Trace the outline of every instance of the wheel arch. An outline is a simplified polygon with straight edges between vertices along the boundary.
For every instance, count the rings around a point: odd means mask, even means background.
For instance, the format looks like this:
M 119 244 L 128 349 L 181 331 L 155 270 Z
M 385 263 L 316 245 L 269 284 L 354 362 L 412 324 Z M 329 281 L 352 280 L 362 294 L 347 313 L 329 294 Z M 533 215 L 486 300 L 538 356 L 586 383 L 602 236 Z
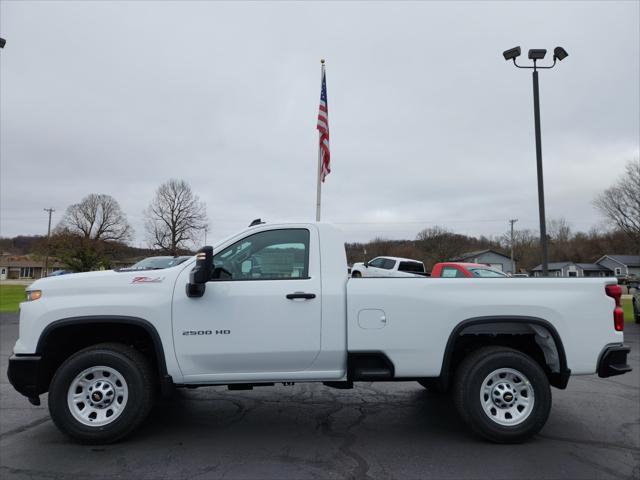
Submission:
M 457 348 L 461 344 L 461 340 L 464 336 L 473 335 L 477 337 L 485 336 L 495 339 L 500 335 L 532 334 L 538 347 L 549 370 L 548 374 L 550 383 L 554 386 L 562 389 L 566 388 L 570 374 L 567 364 L 566 353 L 561 339 L 555 327 L 548 321 L 538 317 L 508 315 L 510 316 L 485 316 L 469 318 L 457 324 L 450 334 L 445 349 L 440 377 L 441 384 L 445 388 L 449 385 L 454 372 Z
M 150 344 L 145 346 L 147 355 L 164 391 L 167 382 L 172 383 L 167 371 L 163 344 L 157 329 L 148 321 L 142 318 L 129 316 L 105 315 L 82 316 L 59 319 L 47 325 L 40 335 L 36 349 L 36 354 L 41 355 L 47 366 L 46 371 L 40 371 L 40 390 L 47 389 L 52 376 L 63 361 L 75 352 L 94 344 L 109 341 L 121 342 L 140 341 Z M 52 349 L 52 345 L 64 338 L 64 347 L 58 352 Z

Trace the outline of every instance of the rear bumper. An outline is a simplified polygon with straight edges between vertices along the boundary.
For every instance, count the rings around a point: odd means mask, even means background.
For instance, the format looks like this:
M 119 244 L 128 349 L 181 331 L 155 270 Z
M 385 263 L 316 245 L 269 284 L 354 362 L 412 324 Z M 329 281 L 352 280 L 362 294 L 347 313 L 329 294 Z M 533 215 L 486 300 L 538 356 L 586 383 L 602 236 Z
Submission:
M 631 371 L 632 369 L 627 362 L 627 356 L 630 351 L 630 347 L 622 345 L 606 346 L 600 357 L 597 370 L 598 376 L 604 378 L 623 374 Z
M 8 378 L 12 386 L 21 394 L 29 398 L 35 398 L 40 394 L 46 392 L 47 388 L 42 380 L 43 366 L 42 357 L 38 355 L 13 355 L 9 360 L 9 365 L 7 373 Z

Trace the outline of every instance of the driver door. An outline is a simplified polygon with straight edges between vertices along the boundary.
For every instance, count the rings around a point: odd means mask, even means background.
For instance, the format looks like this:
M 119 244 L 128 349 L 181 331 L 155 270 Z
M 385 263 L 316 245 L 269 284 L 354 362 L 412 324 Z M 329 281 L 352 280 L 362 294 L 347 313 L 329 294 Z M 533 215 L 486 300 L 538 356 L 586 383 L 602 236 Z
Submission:
M 378 257 L 369 262 L 366 271 L 368 277 L 379 277 L 386 276 L 387 272 L 381 267 L 384 265 L 385 258 Z
M 183 375 L 197 381 L 233 379 L 260 380 L 282 378 L 282 372 L 297 372 L 309 368 L 320 351 L 321 317 L 321 301 L 318 232 L 307 228 L 289 228 L 257 231 L 214 253 L 214 278 L 206 284 L 204 296 L 200 298 L 188 298 L 184 290 L 191 269 L 186 269 L 179 277 L 174 296 L 173 329 L 176 354 Z

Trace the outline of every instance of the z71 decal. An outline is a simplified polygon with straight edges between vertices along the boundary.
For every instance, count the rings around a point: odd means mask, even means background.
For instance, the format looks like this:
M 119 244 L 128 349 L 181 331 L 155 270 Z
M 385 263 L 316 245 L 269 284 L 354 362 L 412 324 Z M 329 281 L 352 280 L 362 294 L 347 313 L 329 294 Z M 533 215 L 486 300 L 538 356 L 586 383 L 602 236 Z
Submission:
M 131 282 L 132 284 L 147 283 L 159 283 L 163 282 L 165 277 L 148 277 L 142 276 L 140 277 L 134 277 Z

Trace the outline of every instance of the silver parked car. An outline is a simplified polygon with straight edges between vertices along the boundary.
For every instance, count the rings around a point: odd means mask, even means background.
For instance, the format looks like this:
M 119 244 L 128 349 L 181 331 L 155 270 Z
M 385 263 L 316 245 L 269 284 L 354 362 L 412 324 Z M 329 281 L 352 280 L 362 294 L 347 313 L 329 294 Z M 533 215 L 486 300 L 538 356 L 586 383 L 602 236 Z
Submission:
M 175 257 L 167 256 L 158 256 L 154 257 L 148 257 L 127 268 L 119 269 L 122 271 L 149 270 L 155 270 L 169 268 L 180 264 L 193 257 L 189 256 L 179 256 Z

